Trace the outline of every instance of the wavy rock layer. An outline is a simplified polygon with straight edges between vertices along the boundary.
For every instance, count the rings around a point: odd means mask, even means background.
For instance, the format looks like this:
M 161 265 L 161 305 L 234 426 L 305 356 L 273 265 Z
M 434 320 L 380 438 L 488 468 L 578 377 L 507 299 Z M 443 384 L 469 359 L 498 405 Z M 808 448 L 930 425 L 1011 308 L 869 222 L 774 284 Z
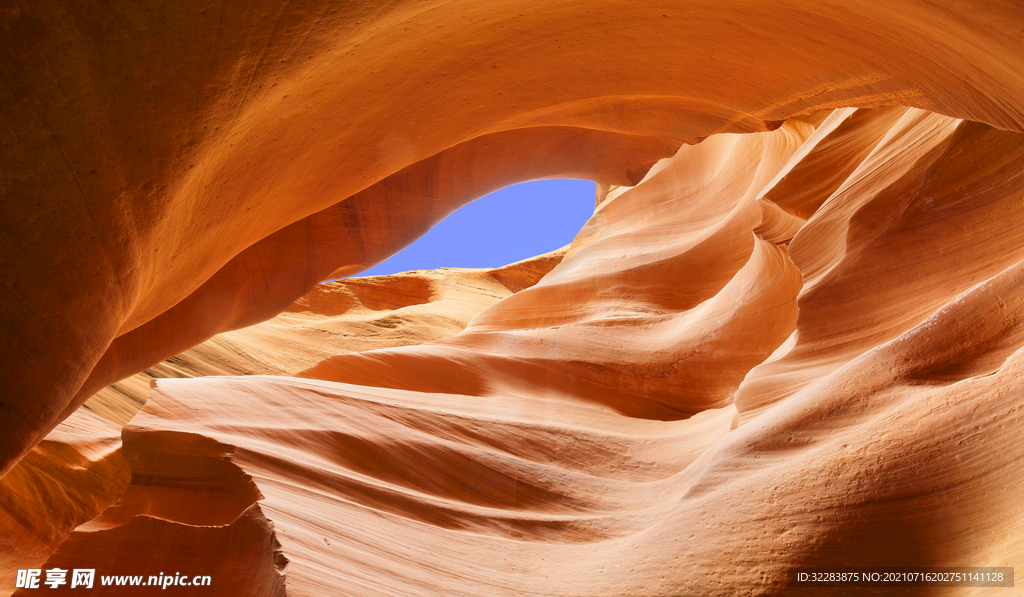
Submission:
M 10 594 L 15 588 L 17 570 L 40 567 L 74 528 L 96 516 L 121 497 L 132 477 L 121 451 L 121 426 L 81 410 L 65 420 L 38 445 L 7 475 L 0 482 L 0 593 Z
M 71 531 L 118 501 L 130 500 L 140 482 L 138 473 L 126 498 L 121 499 L 133 474 L 127 463 L 138 457 L 131 450 L 127 459 L 122 456 L 120 428 L 143 407 L 155 379 L 217 375 L 291 374 L 312 365 L 328 355 L 384 347 L 412 345 L 457 334 L 484 308 L 538 281 L 562 259 L 565 249 L 496 269 L 420 271 L 382 277 L 354 278 L 320 285 L 276 318 L 238 331 L 223 334 L 150 369 L 107 388 L 91 398 L 82 408 L 65 421 L 0 481 L 0 532 L 3 539 L 0 564 L 0 592 L 15 590 L 16 570 L 39 567 Z
M 158 380 L 147 404 L 121 434 L 133 480 L 115 505 L 67 537 L 46 566 L 92 565 L 111 574 L 209 573 L 224 594 L 353 595 L 681 595 L 787 594 L 791 571 L 800 566 L 1024 566 L 1024 508 L 1019 500 L 1024 452 L 1024 249 L 1024 135 L 911 108 L 847 109 L 789 121 L 770 133 L 713 136 L 657 164 L 636 187 L 604 187 L 596 211 L 562 261 L 536 283 L 482 310 L 461 333 L 427 343 L 334 355 L 290 378 L 266 376 Z M 231 557 L 179 557 L 223 548 Z M 956 594 L 1012 594 L 987 587 Z M 157 537 L 160 552 L 136 553 Z M 818 589 L 816 594 L 849 594 L 850 589 Z
M 145 403 L 154 379 L 225 375 L 293 375 L 332 355 L 423 343 L 457 334 L 478 314 L 493 303 L 534 284 L 562 260 L 565 248 L 497 269 L 468 269 L 446 268 L 378 277 L 354 278 L 319 285 L 272 320 L 218 336 L 132 377 L 101 390 L 83 405 L 83 409 L 119 425 L 127 423 Z
M 1024 132 L 1023 13 L 1014 1 L 779 1 L 770 10 L 749 1 L 555 1 L 462 0 L 323 3 L 316 0 L 181 1 L 170 4 L 116 0 L 100 12 L 83 3 L 44 0 L 0 9 L 1 188 L 9 205 L 0 224 L 0 320 L 8 348 L 0 401 L 6 427 L 0 438 L 0 473 L 5 473 L 55 426 L 98 390 L 222 332 L 271 318 L 335 270 L 355 271 L 388 255 L 462 203 L 505 184 L 538 177 L 576 174 L 610 184 L 634 184 L 654 161 L 713 134 L 770 130 L 789 117 L 845 106 L 907 105 Z
M 43 0 L 0 7 L 0 194 L 0 323 L 6 346 L 0 380 L 0 493 L 3 567 L 95 567 L 100 574 L 207 573 L 224 595 L 781 595 L 797 565 L 1024 565 L 1023 443 L 1024 191 L 1024 11 L 1011 0 L 781 0 L 768 6 L 743 0 L 620 0 L 319 2 L 278 0 L 78 3 Z M 355 273 L 395 252 L 459 206 L 507 183 L 553 176 L 581 176 L 601 183 L 595 214 L 558 265 L 527 289 L 498 279 L 466 279 L 468 304 L 442 298 L 467 326 L 438 320 L 438 336 L 400 331 L 383 345 L 316 343 L 317 326 L 295 310 L 247 341 L 244 360 L 219 339 L 188 357 L 191 371 L 297 372 L 295 376 L 237 376 L 159 380 L 144 409 L 118 434 L 128 403 L 98 399 L 89 413 L 78 408 L 98 391 L 222 333 L 271 319 L 328 277 Z M 292 354 L 273 354 L 293 334 Z M 428 274 L 443 289 L 447 274 Z

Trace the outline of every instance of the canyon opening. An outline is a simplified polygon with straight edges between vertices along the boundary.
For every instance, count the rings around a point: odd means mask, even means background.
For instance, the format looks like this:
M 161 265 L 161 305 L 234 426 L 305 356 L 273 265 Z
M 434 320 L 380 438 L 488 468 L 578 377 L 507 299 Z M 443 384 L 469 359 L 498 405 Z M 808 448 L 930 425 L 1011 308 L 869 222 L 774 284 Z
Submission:
M 394 2 L 286 0 L 76 3 L 40 0 L 0 7 L 0 162 L 3 366 L 0 395 L 0 594 L 83 593 L 135 596 L 158 587 L 177 594 L 243 596 L 651 596 L 931 594 L 1014 595 L 1014 570 L 1024 565 L 1024 386 L 1024 9 L 1010 0 L 627 1 L 398 0 Z M 587 180 L 589 197 L 571 238 L 506 261 L 362 276 L 469 202 L 522 180 Z

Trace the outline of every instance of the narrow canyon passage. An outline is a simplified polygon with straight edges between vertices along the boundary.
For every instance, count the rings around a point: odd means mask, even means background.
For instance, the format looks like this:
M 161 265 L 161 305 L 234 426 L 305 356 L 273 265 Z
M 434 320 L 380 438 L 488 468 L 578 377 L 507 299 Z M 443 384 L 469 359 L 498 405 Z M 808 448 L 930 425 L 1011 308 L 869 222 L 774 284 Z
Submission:
M 131 478 L 103 513 L 50 545 L 44 568 L 84 566 L 109 571 L 184 570 L 218 579 L 218 594 L 366 595 L 519 595 L 719 594 L 750 586 L 765 594 L 786 593 L 791 570 L 803 566 L 1005 566 L 1019 564 L 1019 484 L 1019 359 L 1023 244 L 1020 205 L 1024 135 L 909 108 L 849 109 L 789 121 L 772 132 L 714 136 L 658 163 L 636 187 L 604 187 L 593 216 L 568 249 L 494 270 L 438 270 L 323 284 L 272 321 L 212 339 L 165 364 L 143 409 L 123 428 L 120 467 Z M 130 409 L 131 383 L 104 390 L 79 416 L 107 416 Z M 188 377 L 268 372 L 279 376 Z
M 101 14 L 47 2 L 0 11 L 4 161 L 3 310 L 6 354 L 0 445 L 0 593 L 34 594 L 16 584 L 16 571 L 89 568 L 103 575 L 209 575 L 212 586 L 167 589 L 195 595 L 807 595 L 791 583 L 794 569 L 815 566 L 1024 566 L 1022 350 L 1024 306 L 1024 11 L 1012 3 L 775 3 L 770 9 L 740 2 L 546 3 L 395 2 L 330 8 L 304 1 L 116 6 Z M 577 177 L 599 184 L 593 214 L 568 247 L 494 269 L 444 269 L 353 279 L 469 201 L 520 180 Z M 1014 589 L 960 587 L 943 594 L 1010 595 Z M 815 595 L 862 595 L 856 587 L 813 587 Z M 104 585 L 96 593 L 137 595 L 139 588 Z

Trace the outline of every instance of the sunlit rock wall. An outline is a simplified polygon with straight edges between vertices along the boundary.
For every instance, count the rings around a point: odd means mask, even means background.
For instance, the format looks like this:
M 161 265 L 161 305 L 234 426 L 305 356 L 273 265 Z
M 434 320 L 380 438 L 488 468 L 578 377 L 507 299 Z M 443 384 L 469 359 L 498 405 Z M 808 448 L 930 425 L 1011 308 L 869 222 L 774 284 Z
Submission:
M 4 566 L 18 564 L 22 547 L 46 565 L 144 574 L 181 569 L 218 578 L 218 594 L 484 595 L 785 594 L 791 569 L 808 565 L 1021 565 L 1021 310 L 1024 12 L 1014 3 L 775 3 L 389 3 L 331 9 L 308 2 L 151 6 L 22 5 L 0 11 L 3 119 L 3 324 L 8 346 L 2 402 L 3 503 L 10 523 Z M 277 340 L 266 335 L 221 372 L 289 375 L 158 380 L 143 410 L 117 434 L 128 415 L 76 409 L 103 388 L 226 331 L 273 318 L 328 277 L 356 273 L 399 249 L 463 203 L 513 181 L 571 175 L 601 182 L 596 211 L 559 264 L 534 284 L 506 285 L 465 319 L 466 329 L 364 352 L 299 343 L 263 372 Z M 190 375 L 220 366 L 197 351 Z M 36 495 L 52 497 L 36 511 L 26 505 Z

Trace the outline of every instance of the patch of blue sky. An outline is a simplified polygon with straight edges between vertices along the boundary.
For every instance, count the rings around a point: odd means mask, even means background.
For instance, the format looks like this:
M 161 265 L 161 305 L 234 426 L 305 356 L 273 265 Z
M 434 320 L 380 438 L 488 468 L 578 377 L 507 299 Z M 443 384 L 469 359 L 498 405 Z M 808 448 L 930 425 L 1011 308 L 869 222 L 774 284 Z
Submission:
M 522 183 L 504 188 L 464 206 L 439 223 L 425 235 L 392 257 L 356 276 L 384 275 L 407 271 L 448 267 L 473 268 L 494 268 L 551 251 L 570 243 L 593 213 L 596 184 L 590 181 L 553 179 Z

